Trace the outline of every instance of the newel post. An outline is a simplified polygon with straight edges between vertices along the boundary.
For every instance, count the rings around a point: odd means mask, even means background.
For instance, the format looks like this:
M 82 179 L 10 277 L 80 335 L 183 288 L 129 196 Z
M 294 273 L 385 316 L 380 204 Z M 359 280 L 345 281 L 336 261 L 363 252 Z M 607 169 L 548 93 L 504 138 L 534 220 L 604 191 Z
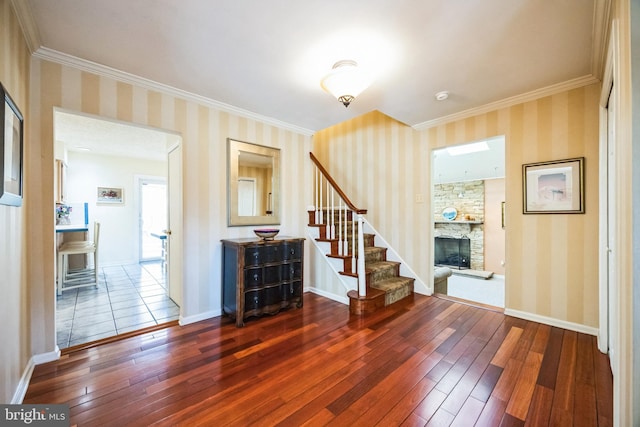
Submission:
M 357 261 L 358 283 L 358 290 L 359 296 L 363 297 L 366 296 L 366 283 L 365 260 L 364 242 L 363 223 L 363 218 L 361 214 L 358 214 L 358 254 Z

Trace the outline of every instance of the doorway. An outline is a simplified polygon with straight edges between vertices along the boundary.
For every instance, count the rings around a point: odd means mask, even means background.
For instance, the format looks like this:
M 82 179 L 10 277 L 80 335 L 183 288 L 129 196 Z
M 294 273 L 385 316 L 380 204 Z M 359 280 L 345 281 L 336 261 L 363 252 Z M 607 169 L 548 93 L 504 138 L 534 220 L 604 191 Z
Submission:
M 434 150 L 432 154 L 432 193 L 434 249 L 440 256 L 434 258 L 436 273 L 439 279 L 436 293 L 462 300 L 502 309 L 505 304 L 505 205 L 506 201 L 505 180 L 505 136 L 500 136 L 479 141 L 473 141 L 465 144 Z M 444 283 L 440 280 L 449 274 Z
M 63 293 L 56 301 L 56 319 L 57 343 L 60 348 L 71 347 L 150 327 L 154 327 L 178 319 L 181 309 L 169 295 L 169 266 L 177 289 L 182 293 L 182 264 L 171 265 L 171 256 L 164 256 L 162 239 L 153 236 L 167 230 L 169 205 L 177 212 L 182 212 L 182 195 L 173 190 L 174 197 L 168 198 L 168 186 L 181 189 L 182 168 L 169 168 L 170 152 L 181 145 L 181 137 L 173 133 L 83 114 L 55 109 L 54 114 L 55 158 L 65 162 L 65 184 L 66 200 L 87 202 L 89 222 L 100 221 L 101 229 L 99 256 L 100 272 L 98 285 Z M 98 187 L 118 188 L 121 196 L 117 203 L 104 203 L 96 197 Z M 181 228 L 177 227 L 178 232 L 173 234 L 174 247 L 181 247 Z M 181 150 L 175 162 L 182 163 Z

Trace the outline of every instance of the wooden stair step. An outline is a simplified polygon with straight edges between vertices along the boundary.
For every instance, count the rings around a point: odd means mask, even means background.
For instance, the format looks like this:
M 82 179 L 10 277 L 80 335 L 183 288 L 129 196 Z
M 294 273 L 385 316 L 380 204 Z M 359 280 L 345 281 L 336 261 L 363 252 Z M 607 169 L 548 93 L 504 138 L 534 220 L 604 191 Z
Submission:
M 360 315 L 372 313 L 380 309 L 384 308 L 386 299 L 386 292 L 377 289 L 369 288 L 366 296 L 359 296 L 359 295 L 357 290 L 352 290 L 347 293 L 349 300 L 349 308 L 350 314 L 356 315 Z

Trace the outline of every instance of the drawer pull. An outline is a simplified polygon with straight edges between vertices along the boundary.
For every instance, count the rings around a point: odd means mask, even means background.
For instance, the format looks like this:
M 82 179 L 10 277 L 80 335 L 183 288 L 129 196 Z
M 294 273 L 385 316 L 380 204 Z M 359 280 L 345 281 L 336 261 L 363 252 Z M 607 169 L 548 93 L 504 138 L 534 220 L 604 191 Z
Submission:
M 256 272 L 253 277 L 253 280 L 257 282 L 258 280 L 258 275 Z

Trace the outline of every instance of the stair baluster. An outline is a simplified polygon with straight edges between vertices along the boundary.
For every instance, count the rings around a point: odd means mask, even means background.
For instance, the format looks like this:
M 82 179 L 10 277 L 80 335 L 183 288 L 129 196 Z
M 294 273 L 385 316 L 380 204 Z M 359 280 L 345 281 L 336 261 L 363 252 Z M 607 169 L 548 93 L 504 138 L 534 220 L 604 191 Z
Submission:
M 343 236 L 342 229 L 342 201 L 339 197 L 338 202 L 339 206 L 338 207 L 338 240 L 339 238 L 338 247 L 338 252 L 339 256 L 344 254 L 343 249 L 342 239 L 342 234 Z
M 315 221 L 316 225 L 321 223 L 320 218 L 320 212 L 319 193 L 319 189 L 318 187 L 320 179 L 319 180 L 320 175 L 320 171 L 316 166 L 315 180 L 314 187 L 314 191 L 315 213 Z
M 342 236 L 343 241 L 342 242 L 343 249 L 342 251 L 342 255 L 347 256 L 348 254 L 348 234 L 347 230 L 348 218 L 347 209 L 347 205 L 345 202 L 344 209 L 344 229 L 345 227 L 344 233 Z
M 319 192 L 318 190 L 319 196 L 319 203 L 318 207 L 319 211 L 319 223 L 324 223 L 324 220 L 322 207 L 323 203 L 322 198 L 323 193 L 322 178 L 322 173 L 319 177 Z
M 352 252 L 351 250 L 352 258 L 352 271 L 353 275 L 358 273 L 356 259 L 356 248 L 359 248 L 359 242 L 356 247 L 356 239 L 355 241 L 356 236 L 355 231 L 357 226 L 356 219 L 357 221 L 357 216 L 353 215 L 355 216 L 352 216 L 352 228 L 351 232 L 352 242 Z M 364 270 L 359 270 L 362 271 Z M 366 291 L 365 294 L 366 296 Z

